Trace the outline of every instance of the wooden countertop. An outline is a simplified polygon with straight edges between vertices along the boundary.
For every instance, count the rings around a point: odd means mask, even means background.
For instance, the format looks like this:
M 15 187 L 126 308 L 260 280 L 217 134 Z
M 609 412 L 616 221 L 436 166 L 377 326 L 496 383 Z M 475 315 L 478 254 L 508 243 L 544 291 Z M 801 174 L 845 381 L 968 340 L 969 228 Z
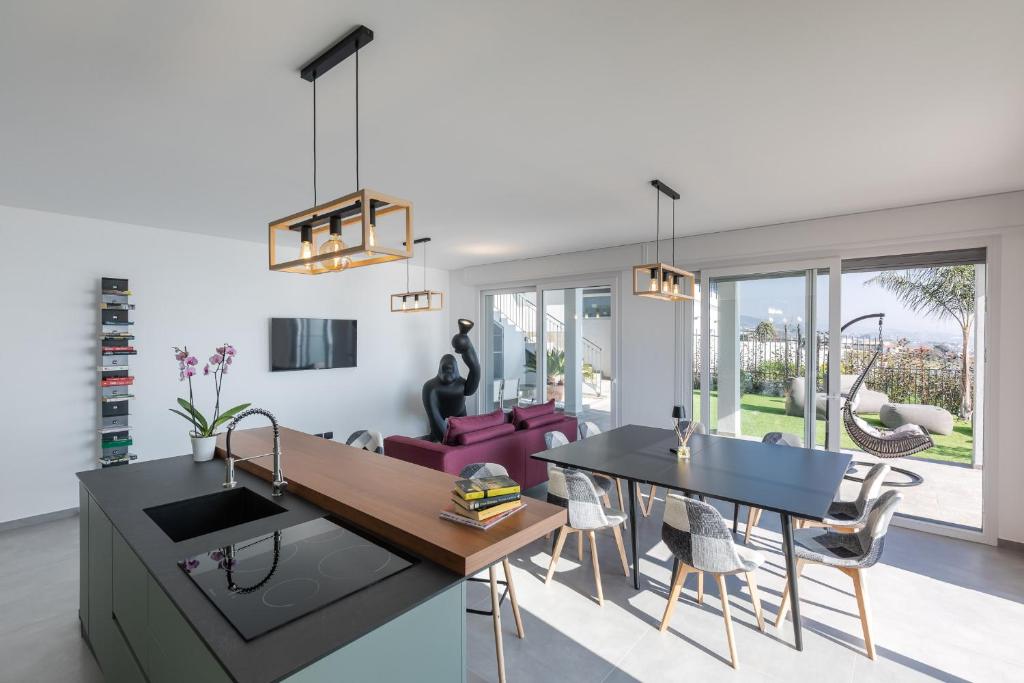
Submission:
M 455 476 L 281 427 L 282 470 L 290 492 L 401 547 L 465 576 L 472 575 L 567 522 L 565 509 L 530 498 L 527 507 L 488 530 L 481 530 L 440 519 L 439 512 L 449 503 Z M 266 427 L 234 431 L 232 438 L 233 456 L 244 457 L 272 451 L 272 428 Z M 272 457 L 237 463 L 237 467 L 268 481 L 272 479 Z M 224 458 L 224 436 L 218 440 L 217 455 Z

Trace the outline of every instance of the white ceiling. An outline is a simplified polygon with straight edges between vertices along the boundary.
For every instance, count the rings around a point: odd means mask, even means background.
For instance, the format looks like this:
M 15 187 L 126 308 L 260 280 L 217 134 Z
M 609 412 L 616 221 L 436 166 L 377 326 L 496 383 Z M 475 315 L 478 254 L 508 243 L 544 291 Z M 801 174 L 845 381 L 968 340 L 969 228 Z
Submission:
M 311 205 L 311 86 L 296 74 L 305 62 L 360 22 L 375 30 L 376 38 L 361 54 L 363 184 L 414 201 L 417 234 L 433 236 L 432 263 L 452 267 L 635 242 L 653 237 L 654 190 L 645 183 L 656 176 L 679 189 L 678 233 L 706 232 L 1019 189 L 1024 187 L 1024 2 L 956 1 L 654 2 L 432 0 L 428 2 L 246 1 L 0 0 L 0 204 L 262 241 L 269 221 Z M 320 200 L 353 190 L 353 63 L 350 59 L 320 80 Z

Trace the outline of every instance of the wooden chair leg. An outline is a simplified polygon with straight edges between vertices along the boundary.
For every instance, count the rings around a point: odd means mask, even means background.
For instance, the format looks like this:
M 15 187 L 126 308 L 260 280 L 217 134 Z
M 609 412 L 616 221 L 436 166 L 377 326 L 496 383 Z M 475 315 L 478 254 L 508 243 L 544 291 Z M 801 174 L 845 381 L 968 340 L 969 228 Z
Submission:
M 655 500 L 655 496 L 657 488 L 655 485 L 652 485 L 648 497 L 646 512 L 644 515 L 645 517 L 649 517 L 652 511 Z
M 870 615 L 865 581 L 863 571 L 859 569 L 847 570 L 848 575 L 852 578 L 854 585 L 860 616 L 864 641 L 868 657 L 872 660 L 876 659 L 876 654 L 874 645 L 871 634 L 870 623 Z
M 622 480 L 617 478 L 615 480 L 618 500 L 619 504 L 619 511 L 625 512 L 626 510 L 623 496 L 622 485 Z
M 659 629 L 662 633 L 666 630 L 669 624 L 685 579 L 690 571 L 690 567 L 682 563 L 678 563 L 678 568 L 672 581 L 668 601 Z
M 578 560 L 581 564 L 583 560 L 584 551 L 584 547 L 583 532 L 579 530 L 578 535 Z
M 607 493 L 602 493 L 601 496 L 602 502 L 604 503 L 605 507 L 611 507 L 610 500 L 610 499 Z
M 752 530 L 756 524 L 756 519 L 760 510 L 758 508 L 750 507 L 748 513 L 744 535 L 744 544 L 748 544 Z
M 495 565 L 490 565 L 489 572 L 494 631 L 499 683 L 505 683 L 505 672 L 501 626 L 500 607 L 500 595 L 498 590 L 497 575 Z
M 735 645 L 729 605 L 729 599 L 724 575 L 719 574 L 715 576 L 719 589 L 722 607 L 723 616 L 725 623 L 731 663 L 733 668 L 738 668 L 738 659 Z
M 785 586 L 775 624 L 776 629 L 780 626 L 785 619 L 789 609 L 790 594 L 788 576 L 784 576 Z M 799 578 L 807 561 L 799 558 L 797 558 L 796 569 L 797 577 Z
M 697 603 L 702 605 L 704 597 L 704 571 L 698 571 Z
M 765 632 L 765 624 L 762 607 L 755 575 L 754 572 L 747 572 L 745 575 L 757 621 L 759 630 Z
M 629 570 L 622 537 L 619 526 L 612 527 L 612 532 L 618 549 L 625 577 L 629 577 Z
M 567 536 L 569 532 L 569 528 L 563 525 L 559 530 L 555 545 L 545 580 L 545 584 L 549 583 L 552 577 Z
M 755 527 L 759 526 L 759 524 L 763 511 L 762 509 L 758 508 L 756 514 L 755 518 L 753 523 Z
M 641 488 L 641 484 L 639 482 L 635 483 L 636 493 L 636 497 L 638 501 L 639 509 L 644 518 L 647 518 L 649 514 L 644 502 L 644 495 Z M 652 488 L 652 495 L 653 493 L 653 486 Z
M 588 532 L 593 565 L 594 570 L 597 596 L 599 605 L 603 606 L 603 594 L 598 555 L 596 545 L 596 536 L 595 531 L 591 530 Z
M 504 557 L 502 562 L 510 600 L 518 636 L 521 639 L 525 637 L 524 629 L 519 607 L 511 569 L 508 557 Z

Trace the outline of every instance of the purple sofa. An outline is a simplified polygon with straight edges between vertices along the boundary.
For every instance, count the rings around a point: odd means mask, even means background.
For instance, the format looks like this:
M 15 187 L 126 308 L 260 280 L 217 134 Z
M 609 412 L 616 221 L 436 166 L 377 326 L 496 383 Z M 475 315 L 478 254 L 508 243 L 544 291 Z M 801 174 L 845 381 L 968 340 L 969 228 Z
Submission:
M 451 445 L 398 435 L 385 437 L 384 451 L 387 456 L 451 474 L 458 475 L 466 465 L 483 462 L 497 463 L 505 467 L 511 478 L 520 483 L 524 490 L 547 480 L 547 463 L 531 458 L 533 454 L 546 450 L 544 435 L 550 431 L 560 431 L 571 441 L 577 440 L 577 421 L 574 417 L 555 412 L 556 420 L 534 427 L 528 426 L 529 420 L 520 424 L 511 432 L 465 445 Z M 480 430 L 494 429 L 490 425 Z

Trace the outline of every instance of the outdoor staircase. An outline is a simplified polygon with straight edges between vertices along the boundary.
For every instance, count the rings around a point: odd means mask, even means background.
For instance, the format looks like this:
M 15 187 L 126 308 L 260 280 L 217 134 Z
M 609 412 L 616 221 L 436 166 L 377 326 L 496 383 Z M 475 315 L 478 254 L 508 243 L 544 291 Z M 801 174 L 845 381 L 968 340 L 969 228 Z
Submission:
M 493 313 L 495 322 L 502 325 L 509 325 L 521 332 L 528 347 L 535 351 L 537 342 L 537 309 L 535 304 L 522 293 L 493 294 Z M 558 349 L 565 350 L 565 323 L 549 313 L 544 314 L 544 350 Z M 602 348 L 591 340 L 583 336 L 583 364 L 589 364 L 595 373 L 602 371 Z

